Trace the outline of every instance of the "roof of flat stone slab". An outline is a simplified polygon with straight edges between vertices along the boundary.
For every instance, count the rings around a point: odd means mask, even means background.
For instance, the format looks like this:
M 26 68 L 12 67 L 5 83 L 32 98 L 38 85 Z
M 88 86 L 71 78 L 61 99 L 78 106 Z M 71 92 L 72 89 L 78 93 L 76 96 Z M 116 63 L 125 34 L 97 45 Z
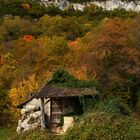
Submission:
M 46 98 L 61 97 L 68 97 L 81 96 L 96 95 L 98 94 L 98 91 L 94 88 L 71 88 L 61 87 L 53 85 L 46 85 L 38 91 L 34 97 L 35 98 Z
M 61 87 L 53 85 L 49 85 L 47 84 L 41 88 L 37 93 L 33 93 L 35 94 L 28 100 L 18 105 L 17 108 L 22 108 L 29 102 L 33 99 L 35 98 L 39 99 L 37 98 L 58 98 L 62 97 L 60 98 L 65 97 L 75 97 L 90 96 L 94 96 L 98 95 L 99 92 L 94 88 L 71 88 Z

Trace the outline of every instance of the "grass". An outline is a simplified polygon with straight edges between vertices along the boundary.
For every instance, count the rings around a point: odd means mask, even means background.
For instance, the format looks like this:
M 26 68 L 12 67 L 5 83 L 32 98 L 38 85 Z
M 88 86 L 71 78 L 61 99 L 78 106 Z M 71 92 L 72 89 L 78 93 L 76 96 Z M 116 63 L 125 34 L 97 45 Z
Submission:
M 0 127 L 0 140 L 9 140 L 9 139 L 11 136 L 12 135 L 15 133 L 16 133 L 15 127 L 9 127 L 11 128 L 4 127 Z
M 10 136 L 12 137 L 8 140 L 61 140 L 61 136 L 57 135 L 53 133 L 50 133 L 50 131 L 46 130 L 43 131 L 39 129 L 35 129 L 37 130 L 33 130 L 27 131 L 18 135 L 19 134 L 17 134 L 13 136 Z
M 27 131 L 18 135 L 15 131 L 15 127 L 12 128 L 0 127 L 0 140 L 140 140 L 140 125 L 139 118 L 138 120 L 135 116 L 129 115 L 131 116 L 124 115 L 117 113 L 109 113 L 102 111 L 91 111 L 93 112 L 86 113 L 81 116 L 80 117 L 75 123 L 73 127 L 69 128 L 67 132 L 63 135 L 57 135 L 47 130 L 42 131 L 39 129 Z
M 68 130 L 63 137 L 62 140 L 140 140 L 140 125 L 139 120 L 136 119 L 131 116 L 126 116 L 119 114 L 115 114 L 97 111 L 96 112 L 92 112 L 90 113 L 84 114 L 83 118 L 81 118 L 78 122 L 74 124 L 74 126 L 68 129 Z

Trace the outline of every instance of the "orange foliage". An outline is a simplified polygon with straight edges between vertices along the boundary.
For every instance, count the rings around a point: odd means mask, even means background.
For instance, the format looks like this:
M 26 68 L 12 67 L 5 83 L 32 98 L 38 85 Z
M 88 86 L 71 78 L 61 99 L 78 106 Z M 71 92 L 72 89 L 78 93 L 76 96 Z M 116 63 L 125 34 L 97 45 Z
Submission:
M 117 47 L 126 46 L 127 44 L 127 39 L 126 37 L 129 31 L 129 27 L 130 23 L 128 24 L 127 22 L 117 18 L 109 20 L 108 20 L 103 22 L 101 28 L 100 26 L 98 34 L 95 37 L 90 44 L 92 46 L 98 46 L 98 50 L 99 48 L 104 49 L 102 48 L 109 49 L 110 47 L 111 51 L 113 49 L 120 49 Z
M 31 35 L 24 35 L 23 40 L 27 42 L 29 42 L 33 40 L 35 38 Z
M 80 38 L 78 38 L 74 41 L 70 41 L 68 45 L 68 46 L 72 47 L 77 45 L 80 40 Z
M 81 67 L 75 68 L 69 68 L 70 73 L 76 77 L 81 80 L 87 80 L 88 78 L 87 73 L 87 69 L 88 69 L 87 65 L 82 65 Z

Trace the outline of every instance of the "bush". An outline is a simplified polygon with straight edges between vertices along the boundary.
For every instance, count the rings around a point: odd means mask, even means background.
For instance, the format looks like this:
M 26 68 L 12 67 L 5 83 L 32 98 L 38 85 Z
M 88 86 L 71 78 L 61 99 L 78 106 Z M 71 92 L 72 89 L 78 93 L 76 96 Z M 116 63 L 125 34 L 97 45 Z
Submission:
M 96 96 L 92 97 L 83 97 L 85 98 L 81 97 L 79 98 L 80 102 L 81 106 L 82 104 L 82 109 L 84 112 L 85 113 L 90 112 L 94 110 L 95 110 L 95 106 L 98 104 L 99 100 L 99 95 L 97 94 Z
M 136 94 L 138 94 L 138 100 L 136 106 L 136 111 L 140 116 L 140 91 Z
M 128 106 L 117 99 L 107 99 L 107 100 L 100 102 L 97 103 L 95 107 L 95 110 L 98 110 L 103 111 L 109 113 L 117 114 L 130 115 L 130 110 Z
M 67 131 L 63 138 L 63 140 L 135 140 L 140 138 L 140 132 L 139 134 L 140 129 L 140 125 L 138 121 L 131 119 L 133 118 L 123 116 L 121 115 L 113 115 L 102 112 L 97 112 L 93 113 L 90 113 L 85 115 L 83 118 Z
M 16 139 L 21 140 L 60 140 L 60 137 L 49 132 L 44 130 L 45 131 L 37 130 L 31 130 L 33 131 L 29 131 L 22 133 L 23 134 L 13 136 L 10 140 L 18 140 Z

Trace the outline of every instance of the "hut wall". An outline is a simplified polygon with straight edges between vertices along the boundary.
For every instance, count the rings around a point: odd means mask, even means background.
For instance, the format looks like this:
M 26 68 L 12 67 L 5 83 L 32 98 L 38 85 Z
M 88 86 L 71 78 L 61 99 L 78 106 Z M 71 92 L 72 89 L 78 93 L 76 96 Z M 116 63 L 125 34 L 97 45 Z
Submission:
M 52 98 L 51 105 L 51 124 L 61 124 L 62 122 L 61 123 L 61 119 L 63 112 L 63 100 L 61 99 L 54 98 L 53 100 Z
M 44 99 L 44 103 L 45 107 L 44 106 L 45 110 L 45 116 L 46 120 L 46 124 L 49 128 L 51 114 L 51 102 L 50 98 L 46 98 L 48 99 Z
M 40 100 L 38 99 L 34 99 L 36 98 L 33 99 L 24 106 L 40 106 Z

